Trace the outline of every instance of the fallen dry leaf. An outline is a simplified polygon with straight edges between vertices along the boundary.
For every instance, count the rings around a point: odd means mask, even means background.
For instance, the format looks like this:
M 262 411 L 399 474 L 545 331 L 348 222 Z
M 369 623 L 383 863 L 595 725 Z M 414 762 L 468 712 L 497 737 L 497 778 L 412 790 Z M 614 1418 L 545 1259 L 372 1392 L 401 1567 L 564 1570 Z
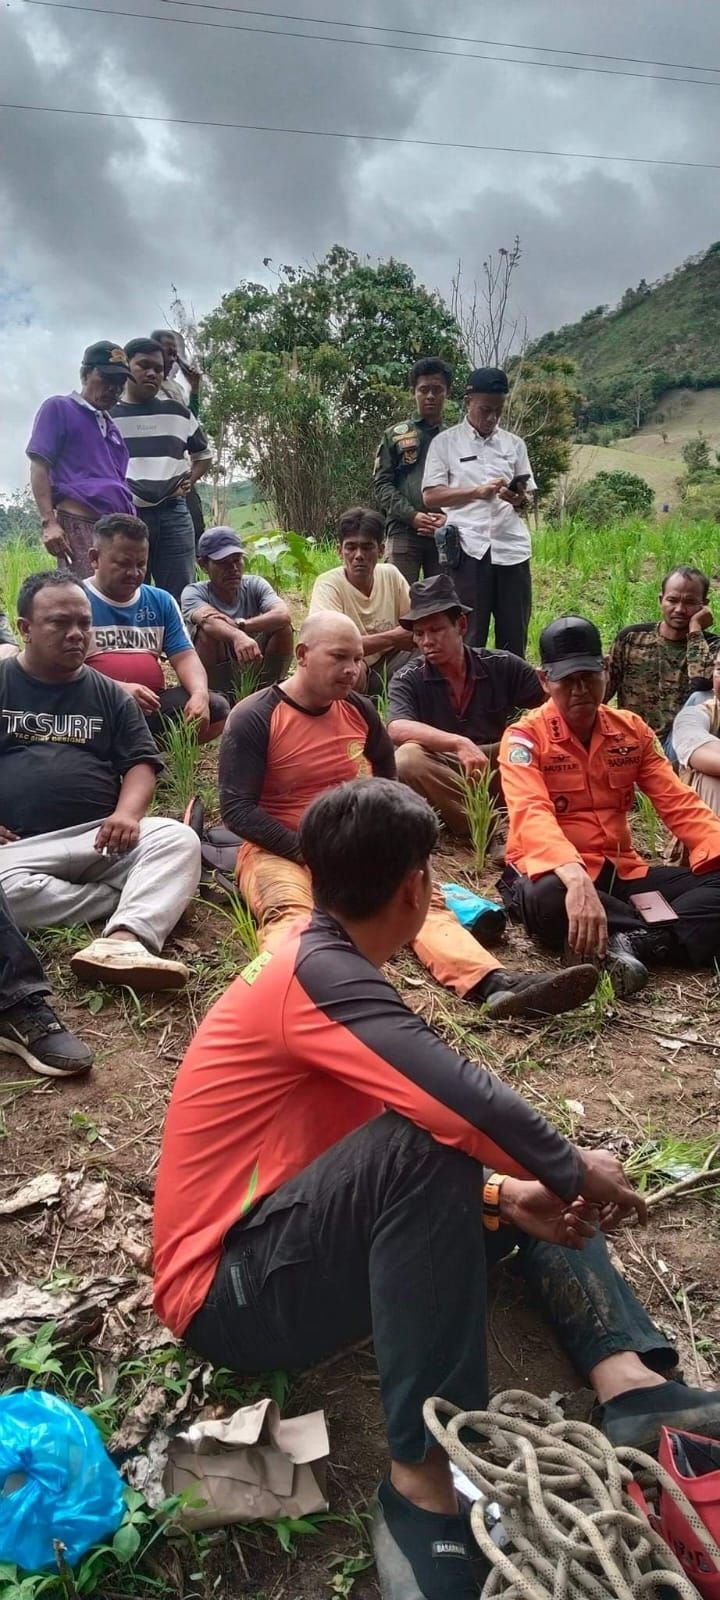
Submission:
M 0 1202 L 0 1217 L 13 1215 L 36 1206 L 57 1204 L 60 1198 L 62 1186 L 60 1178 L 51 1171 L 38 1175 L 5 1200 Z

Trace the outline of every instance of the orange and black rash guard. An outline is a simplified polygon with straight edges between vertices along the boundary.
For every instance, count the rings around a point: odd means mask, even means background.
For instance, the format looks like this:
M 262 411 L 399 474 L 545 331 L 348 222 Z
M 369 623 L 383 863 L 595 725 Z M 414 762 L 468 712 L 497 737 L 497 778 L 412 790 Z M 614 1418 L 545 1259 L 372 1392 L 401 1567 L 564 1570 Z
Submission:
M 396 777 L 393 745 L 370 699 L 355 693 L 316 712 L 305 710 L 275 685 L 245 698 L 232 712 L 223 731 L 219 763 L 219 787 L 222 821 L 242 838 L 286 859 L 300 859 L 296 830 L 306 810 L 318 795 L 346 781 L 363 776 Z
M 310 925 L 288 938 L 273 954 L 260 955 L 209 1011 L 190 1045 L 171 1094 L 157 1179 L 154 1221 L 155 1305 L 159 1317 L 180 1337 L 202 1305 L 213 1280 L 227 1231 L 246 1213 L 347 1134 L 389 1107 L 428 1131 L 439 1143 L 460 1148 L 480 1162 L 512 1175 L 537 1177 L 566 1202 L 577 1197 L 583 1179 L 577 1150 L 534 1109 L 487 1069 L 455 1052 L 418 1017 L 329 915 L 316 911 Z

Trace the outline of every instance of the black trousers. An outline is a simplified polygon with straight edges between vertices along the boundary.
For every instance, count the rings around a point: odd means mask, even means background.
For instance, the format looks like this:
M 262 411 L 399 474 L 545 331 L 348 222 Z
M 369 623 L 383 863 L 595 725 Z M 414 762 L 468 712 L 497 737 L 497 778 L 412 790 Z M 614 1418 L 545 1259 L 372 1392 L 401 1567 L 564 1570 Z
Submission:
M 650 867 L 644 877 L 623 880 L 618 877 L 610 863 L 606 862 L 595 884 L 607 915 L 609 933 L 646 930 L 648 926 L 628 901 L 630 895 L 648 891 L 659 891 L 677 913 L 678 920 L 665 924 L 692 967 L 711 966 L 714 959 L 720 958 L 720 871 L 701 874 L 670 866 Z M 565 906 L 566 889 L 555 872 L 548 873 L 533 881 L 507 866 L 498 884 L 504 902 L 511 916 L 523 923 L 532 937 L 548 948 L 561 949 L 565 943 L 568 927 Z
M 175 722 L 180 719 L 189 697 L 187 690 L 178 685 L 161 690 L 159 694 L 160 707 L 157 712 L 146 715 L 147 724 L 155 739 L 162 738 L 164 722 Z M 225 721 L 229 715 L 230 707 L 229 701 L 221 694 L 211 691 L 209 697 L 210 725 Z
M 310 1366 L 372 1332 L 392 1457 L 405 1462 L 421 1461 L 432 1442 L 425 1432 L 421 1409 L 426 1398 L 438 1394 L 462 1408 L 483 1408 L 487 1398 L 487 1268 L 518 1246 L 520 1267 L 539 1305 L 578 1369 L 585 1374 L 606 1356 L 631 1349 L 661 1372 L 676 1363 L 675 1353 L 610 1263 L 604 1239 L 599 1234 L 581 1254 L 549 1245 L 507 1228 L 488 1234 L 481 1219 L 483 1168 L 466 1154 L 434 1142 L 430 1135 L 397 1114 L 387 1112 L 346 1137 L 263 1202 L 228 1234 L 216 1275 L 205 1302 L 186 1330 L 185 1339 L 203 1358 L 243 1373 Z
M 46 978 L 40 961 L 14 922 L 5 895 L 0 887 L 0 1012 L 7 1010 L 32 994 L 49 994 L 51 987 Z
M 427 578 L 437 575 L 441 570 L 439 555 L 434 538 L 421 535 L 409 529 L 406 535 L 391 536 L 388 560 L 402 573 L 409 585 L 415 582 L 421 577 Z
M 462 603 L 472 608 L 466 641 L 470 647 L 483 647 L 487 644 L 491 621 L 494 617 L 494 647 L 524 657 L 532 608 L 532 586 L 529 560 L 509 566 L 492 564 L 490 550 L 479 560 L 463 551 L 459 565 L 452 573 L 458 595 Z

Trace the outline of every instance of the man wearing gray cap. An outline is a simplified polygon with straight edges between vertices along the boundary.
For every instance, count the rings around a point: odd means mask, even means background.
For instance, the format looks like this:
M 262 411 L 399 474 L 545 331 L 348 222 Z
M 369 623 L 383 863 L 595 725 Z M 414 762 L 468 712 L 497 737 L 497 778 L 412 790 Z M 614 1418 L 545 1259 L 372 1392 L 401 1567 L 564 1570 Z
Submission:
M 537 488 L 523 439 L 499 426 L 509 386 L 505 372 L 498 368 L 480 368 L 470 374 L 465 394 L 466 415 L 462 422 L 438 434 L 430 443 L 422 485 L 424 502 L 429 512 L 446 511 L 448 521 L 438 538 L 462 604 L 469 606 L 472 613 L 467 642 L 472 647 L 485 647 L 493 617 L 496 648 L 524 657 L 532 604 L 530 566 L 530 534 L 520 514 L 528 505 L 528 495 Z
M 231 527 L 217 526 L 205 531 L 199 540 L 197 554 L 198 562 L 208 575 L 208 581 L 192 583 L 184 588 L 181 598 L 181 610 L 196 650 L 207 671 L 210 688 L 233 695 L 240 674 L 246 669 L 256 669 L 258 688 L 281 681 L 287 672 L 293 655 L 293 634 L 289 609 L 268 582 L 259 575 L 244 573 L 245 552 L 241 540 Z

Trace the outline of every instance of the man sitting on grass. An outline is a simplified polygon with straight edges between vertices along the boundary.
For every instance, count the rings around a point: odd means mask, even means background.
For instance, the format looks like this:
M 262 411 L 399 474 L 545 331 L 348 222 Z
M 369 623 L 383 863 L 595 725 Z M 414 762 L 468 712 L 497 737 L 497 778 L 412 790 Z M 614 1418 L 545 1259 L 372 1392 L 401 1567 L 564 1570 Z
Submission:
M 245 552 L 241 541 L 231 527 L 217 526 L 205 531 L 198 544 L 198 562 L 207 573 L 208 581 L 193 582 L 183 590 L 181 601 L 182 613 L 211 686 L 236 699 L 243 672 L 248 671 L 256 680 L 256 686 L 265 686 L 279 681 L 289 669 L 293 651 L 293 633 L 289 608 L 262 576 L 244 573 Z
M 144 583 L 150 549 L 146 523 L 135 516 L 113 515 L 97 521 L 91 553 L 92 578 L 84 582 L 92 610 L 93 640 L 87 659 L 88 665 L 124 686 L 144 714 L 154 737 L 161 737 L 165 723 L 181 718 L 196 725 L 199 742 L 205 743 L 219 737 L 230 708 L 224 697 L 209 692 L 206 672 L 186 632 L 176 601 L 167 591 Z M 164 655 L 178 680 L 178 687 L 166 687 L 161 662 Z
M 712 695 L 704 699 L 693 697 L 675 719 L 672 737 L 683 778 L 716 815 L 720 817 L 720 649 L 713 661 Z
M 392 1550 L 380 1574 L 387 1600 L 418 1590 L 425 1600 L 473 1600 L 481 1591 L 470 1564 L 470 1525 L 459 1509 L 447 1457 L 423 1426 L 423 1402 L 435 1395 L 464 1410 L 487 1405 L 487 1268 L 514 1251 L 533 1298 L 602 1406 L 598 1422 L 613 1444 L 656 1449 L 662 1423 L 720 1436 L 720 1392 L 684 1387 L 673 1378 L 677 1355 L 610 1262 L 602 1233 L 646 1211 L 611 1152 L 576 1148 L 495 1074 L 452 1049 L 405 1005 L 381 970 L 423 927 L 432 897 L 431 857 L 439 827 L 429 805 L 402 785 L 369 779 L 332 788 L 311 804 L 299 827 L 298 846 L 312 882 L 315 908 L 307 925 L 249 965 L 204 1018 L 179 1071 L 171 1095 L 156 1183 L 154 1229 L 156 1314 L 204 1359 L 242 1374 L 311 1367 L 372 1334 L 391 1461 L 378 1492 L 377 1527 Z M 413 1572 L 394 1582 L 407 1561 Z
M 618 707 L 640 715 L 657 735 L 668 758 L 676 760 L 672 740 L 672 721 L 692 692 L 709 689 L 714 651 L 720 640 L 709 631 L 713 618 L 708 602 L 710 584 L 707 576 L 696 568 L 685 566 L 671 570 L 663 580 L 659 598 L 661 622 L 634 624 L 622 629 L 612 644 L 608 660 L 606 700 L 616 697 Z
M 140 709 L 123 688 L 84 665 L 92 633 L 90 602 L 82 584 L 63 571 L 37 573 L 22 584 L 18 600 L 18 621 L 23 647 L 18 657 L 0 663 L 0 883 L 15 921 L 22 931 L 104 919 L 104 934 L 71 957 L 71 970 L 88 981 L 124 984 L 142 990 L 182 987 L 189 976 L 182 962 L 160 957 L 161 947 L 199 886 L 201 852 L 196 834 L 180 822 L 147 814 L 162 764 Z
M 720 820 L 674 774 L 650 728 L 636 715 L 604 706 L 607 678 L 599 631 L 585 618 L 564 615 L 546 627 L 540 638 L 541 680 L 550 697 L 547 704 L 510 726 L 501 743 L 500 770 L 509 819 L 505 872 L 500 882 L 506 907 L 544 947 L 560 949 L 566 941 L 575 959 L 606 961 L 617 993 L 628 995 L 645 986 L 650 962 L 684 962 L 696 967 L 713 966 L 720 957 Z M 661 820 L 688 850 L 690 869 L 648 865 L 633 848 L 629 822 L 636 790 L 649 796 Z
M 406 579 L 395 565 L 383 560 L 384 518 L 376 512 L 355 506 L 342 514 L 338 526 L 338 544 L 342 565 L 318 576 L 312 590 L 309 612 L 332 611 L 343 613 L 355 623 L 362 637 L 364 658 L 358 688 L 374 698 L 383 693 L 387 680 L 409 661 L 408 638 L 400 620 L 409 609 L 409 589 Z
M 363 664 L 363 641 L 351 619 L 320 611 L 307 618 L 298 640 L 296 669 L 283 685 L 262 690 L 241 702 L 230 715 L 221 744 L 219 773 L 222 822 L 245 841 L 238 856 L 238 887 L 259 924 L 260 946 L 268 950 L 278 947 L 297 917 L 311 914 L 311 884 L 299 844 L 298 827 L 309 804 L 322 792 L 358 775 L 395 776 L 393 745 L 371 702 L 354 692 Z M 549 972 L 508 973 L 460 924 L 437 891 L 414 941 L 415 952 L 440 984 L 447 984 L 461 997 L 486 1006 L 495 1018 L 565 1011 L 587 999 L 598 979 L 588 964 Z
M 463 838 L 470 832 L 459 777 L 472 782 L 489 768 L 496 768 L 500 737 L 516 708 L 532 709 L 545 701 L 544 693 L 534 669 L 523 659 L 508 652 L 466 647 L 468 607 L 461 605 L 449 574 L 440 574 L 410 585 L 410 607 L 402 621 L 420 654 L 392 678 L 389 688 L 388 732 L 396 747 L 397 772 L 400 779 L 428 800 L 451 832 Z

